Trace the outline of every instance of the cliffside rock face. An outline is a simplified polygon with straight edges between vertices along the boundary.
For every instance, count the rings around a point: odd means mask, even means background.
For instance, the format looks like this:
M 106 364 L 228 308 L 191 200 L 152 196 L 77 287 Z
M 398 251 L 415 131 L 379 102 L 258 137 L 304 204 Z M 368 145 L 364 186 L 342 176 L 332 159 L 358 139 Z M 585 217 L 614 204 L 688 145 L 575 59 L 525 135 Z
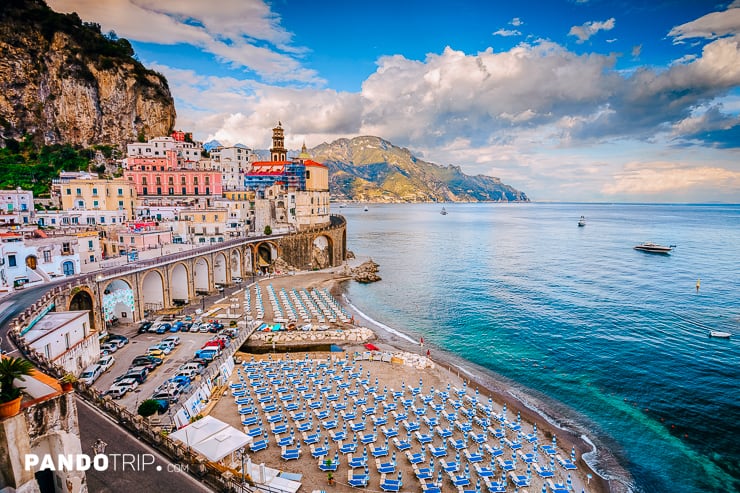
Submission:
M 456 201 L 475 202 L 480 201 L 525 202 L 529 201 L 525 193 L 501 182 L 499 178 L 483 175 L 471 176 L 464 174 L 459 166 L 442 166 L 418 159 L 407 149 L 398 147 L 381 138 L 369 136 L 363 136 L 350 139 L 341 139 L 315 147 L 310 152 L 314 159 L 327 165 L 330 170 L 330 187 L 333 199 L 378 202 L 433 202 Z
M 93 144 L 126 144 L 139 138 L 170 134 L 175 122 L 175 108 L 166 80 L 162 75 L 145 68 L 132 57 L 133 51 L 127 40 L 102 36 L 99 26 L 82 22 L 76 14 L 67 15 L 55 13 L 39 0 L 7 0 L 0 8 L 0 141 L 12 138 L 18 140 L 25 134 L 31 134 L 37 142 L 46 144 L 69 143 L 85 146 Z

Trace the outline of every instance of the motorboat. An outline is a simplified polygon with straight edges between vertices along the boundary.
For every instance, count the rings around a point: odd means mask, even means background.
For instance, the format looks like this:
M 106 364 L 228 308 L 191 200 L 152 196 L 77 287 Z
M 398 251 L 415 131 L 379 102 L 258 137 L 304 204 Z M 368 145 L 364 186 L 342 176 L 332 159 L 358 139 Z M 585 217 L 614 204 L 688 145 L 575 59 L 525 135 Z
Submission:
M 365 213 L 366 212 L 370 210 L 369 209 L 366 205 L 364 208 Z
M 440 212 L 441 215 L 446 215 L 448 214 L 444 206 L 443 206 Z
M 719 338 L 723 338 L 728 339 L 731 337 L 731 333 L 727 332 L 720 331 L 716 331 L 712 330 L 709 334 L 710 337 Z
M 676 245 L 672 245 L 668 246 L 661 245 L 650 242 L 646 242 L 639 245 L 634 246 L 634 249 L 650 253 L 668 254 L 674 249 Z
M 586 224 L 585 217 L 582 215 L 579 220 L 578 222 L 578 226 L 580 227 L 584 227 Z

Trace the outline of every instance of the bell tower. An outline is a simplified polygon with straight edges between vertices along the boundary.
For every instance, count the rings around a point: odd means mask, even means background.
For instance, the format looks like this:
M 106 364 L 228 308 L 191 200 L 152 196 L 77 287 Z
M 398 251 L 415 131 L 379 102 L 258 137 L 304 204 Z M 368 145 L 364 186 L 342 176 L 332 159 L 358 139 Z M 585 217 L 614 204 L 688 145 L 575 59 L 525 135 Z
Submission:
M 284 146 L 284 132 L 280 120 L 277 126 L 273 128 L 272 147 L 270 150 L 271 156 L 271 161 L 285 161 L 287 158 L 287 151 Z

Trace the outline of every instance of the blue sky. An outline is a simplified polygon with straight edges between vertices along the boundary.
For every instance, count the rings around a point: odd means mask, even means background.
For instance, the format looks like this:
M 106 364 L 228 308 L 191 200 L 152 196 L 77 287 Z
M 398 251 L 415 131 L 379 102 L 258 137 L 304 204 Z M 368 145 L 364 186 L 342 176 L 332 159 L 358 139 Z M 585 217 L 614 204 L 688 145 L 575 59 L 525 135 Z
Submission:
M 460 165 L 465 173 L 493 175 L 529 194 L 534 200 L 688 202 L 740 202 L 740 1 L 620 1 L 576 0 L 503 2 L 481 1 L 438 2 L 420 1 L 391 2 L 212 0 L 48 0 L 53 10 L 78 14 L 130 40 L 142 62 L 166 75 L 176 102 L 178 128 L 194 132 L 196 138 L 267 149 L 272 126 L 280 119 L 286 130 L 286 145 L 298 149 L 304 140 L 309 148 L 338 138 L 369 134 L 382 137 L 433 163 Z

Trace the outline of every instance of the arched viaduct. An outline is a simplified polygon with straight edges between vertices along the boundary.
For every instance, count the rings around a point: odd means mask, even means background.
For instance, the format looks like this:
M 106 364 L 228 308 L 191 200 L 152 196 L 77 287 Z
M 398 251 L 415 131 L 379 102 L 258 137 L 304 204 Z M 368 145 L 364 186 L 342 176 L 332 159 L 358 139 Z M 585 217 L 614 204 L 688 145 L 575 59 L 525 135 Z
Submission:
M 219 285 L 231 285 L 235 278 L 247 279 L 260 272 L 273 271 L 278 258 L 294 268 L 305 270 L 340 266 L 346 258 L 346 223 L 343 217 L 332 215 L 330 226 L 283 235 L 275 235 L 250 238 L 240 238 L 150 260 L 142 260 L 123 267 L 108 269 L 94 275 L 80 278 L 66 289 L 55 289 L 54 303 L 56 311 L 75 310 L 90 310 L 91 326 L 100 331 L 114 317 L 131 322 L 140 321 L 149 313 L 182 305 L 197 300 L 198 296 L 215 292 Z

